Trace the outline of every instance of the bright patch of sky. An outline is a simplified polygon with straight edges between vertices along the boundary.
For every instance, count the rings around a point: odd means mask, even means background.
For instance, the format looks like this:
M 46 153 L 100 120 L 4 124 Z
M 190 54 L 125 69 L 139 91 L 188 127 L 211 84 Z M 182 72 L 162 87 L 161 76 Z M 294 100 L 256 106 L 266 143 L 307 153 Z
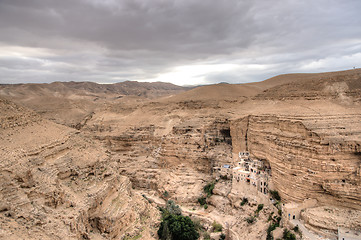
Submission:
M 297 72 L 318 72 L 343 70 L 361 67 L 361 0 L 307 0 L 303 1 L 235 0 L 222 1 L 210 0 L 199 1 L 191 0 L 124 0 L 120 1 L 110 0 L 49 1 L 35 0 L 0 0 L 0 83 L 15 83 L 69 81 L 92 81 L 100 83 L 111 83 L 129 80 L 140 81 L 160 81 L 169 82 L 179 85 L 194 85 L 224 82 L 237 83 L 260 81 L 279 74 Z

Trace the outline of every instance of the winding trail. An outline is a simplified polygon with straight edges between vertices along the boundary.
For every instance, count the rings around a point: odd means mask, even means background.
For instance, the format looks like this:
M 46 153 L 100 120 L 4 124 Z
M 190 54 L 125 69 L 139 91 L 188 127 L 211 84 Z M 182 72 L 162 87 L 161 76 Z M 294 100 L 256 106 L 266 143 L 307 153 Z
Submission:
M 324 238 L 312 232 L 306 228 L 303 224 L 303 223 L 298 220 L 291 220 L 291 223 L 299 227 L 299 228 L 302 233 L 303 238 L 307 240 L 329 240 L 329 238 Z

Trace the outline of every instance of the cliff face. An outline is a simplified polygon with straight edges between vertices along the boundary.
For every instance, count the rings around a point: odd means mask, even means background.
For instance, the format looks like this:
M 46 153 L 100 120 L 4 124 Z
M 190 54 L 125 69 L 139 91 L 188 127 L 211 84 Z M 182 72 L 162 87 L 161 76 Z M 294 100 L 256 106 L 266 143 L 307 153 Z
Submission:
M 118 136 L 106 136 L 101 138 L 107 146 L 111 153 L 111 157 L 118 165 L 118 171 L 122 174 L 128 175 L 134 185 L 137 189 L 157 191 L 160 195 L 167 191 L 170 197 L 178 202 L 196 202 L 198 197 L 202 194 L 204 185 L 211 180 L 211 175 L 212 167 L 231 162 L 231 142 L 229 124 L 228 120 L 221 120 L 207 119 L 203 122 L 195 122 L 190 120 L 173 125 L 167 134 L 159 135 L 158 133 L 163 131 L 162 127 L 153 125 L 149 126 L 137 127 L 132 128 Z
M 360 115 L 346 116 L 310 116 L 284 117 L 268 115 L 250 116 L 232 122 L 231 127 L 232 142 L 234 156 L 240 151 L 249 151 L 257 158 L 268 161 L 272 169 L 272 177 L 275 187 L 286 202 L 291 201 L 300 202 L 307 198 L 318 199 L 321 203 L 361 209 L 361 160 L 360 133 L 353 128 L 360 120 Z
M 158 210 L 141 196 L 135 193 L 128 178 L 117 173 L 115 165 L 110 159 L 104 148 L 90 138 L 72 129 L 43 120 L 27 110 L 6 102 L 0 102 L 0 109 L 9 109 L 3 112 L 0 131 L 1 160 L 0 165 L 0 238 L 18 239 L 121 239 L 126 236 L 132 237 L 141 235 L 145 239 L 152 239 L 156 234 L 156 225 L 160 216 Z

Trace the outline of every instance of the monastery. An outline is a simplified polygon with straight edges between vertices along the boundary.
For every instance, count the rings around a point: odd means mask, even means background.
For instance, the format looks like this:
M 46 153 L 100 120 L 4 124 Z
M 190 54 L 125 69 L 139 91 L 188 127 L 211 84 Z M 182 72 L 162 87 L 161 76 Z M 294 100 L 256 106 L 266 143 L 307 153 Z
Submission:
M 268 195 L 270 185 L 271 175 L 271 171 L 270 167 L 266 166 L 262 160 L 255 159 L 251 158 L 249 152 L 240 152 L 238 161 L 232 165 L 226 164 L 220 167 L 215 167 L 213 168 L 216 179 L 223 178 L 232 179 L 232 188 L 241 191 L 239 192 L 249 193 L 251 198 L 257 195 L 263 194 L 263 198 Z M 261 199 L 253 199 L 258 201 Z
M 239 152 L 237 161 L 233 162 L 233 164 L 224 164 L 222 167 L 213 167 L 213 173 L 216 179 L 227 179 L 232 180 L 232 191 L 256 202 L 266 204 L 270 202 L 275 203 L 275 200 L 271 198 L 268 194 L 274 187 L 272 181 L 272 172 L 270 166 L 264 161 L 256 159 L 250 156 L 249 152 Z M 301 223 L 301 212 L 305 209 L 315 207 L 319 204 L 316 199 L 307 199 L 300 203 L 291 202 L 282 204 L 282 216 L 285 224 L 292 228 Z M 339 228 L 337 232 L 338 232 L 336 237 L 331 237 L 331 239 L 346 240 L 361 240 L 361 234 L 360 232 L 348 229 Z M 315 236 L 323 238 L 316 234 L 311 236 Z M 303 231 L 309 231 L 305 227 Z

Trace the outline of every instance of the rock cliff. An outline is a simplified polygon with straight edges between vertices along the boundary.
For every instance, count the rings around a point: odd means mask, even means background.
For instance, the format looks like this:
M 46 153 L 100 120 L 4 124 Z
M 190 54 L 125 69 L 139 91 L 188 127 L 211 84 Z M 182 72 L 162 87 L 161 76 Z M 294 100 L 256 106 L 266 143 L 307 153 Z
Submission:
M 121 239 L 126 236 L 152 239 L 156 234 L 156 227 L 159 217 L 159 211 L 141 196 L 133 191 L 131 183 L 127 177 L 119 175 L 114 164 L 110 159 L 105 149 L 95 141 L 73 129 L 44 120 L 32 112 L 6 101 L 1 101 L 0 106 L 2 113 L 0 136 L 0 151 L 2 158 L 0 162 L 0 226 L 0 238 L 19 239 Z
M 202 189 L 206 182 L 211 181 L 211 175 L 212 167 L 231 162 L 231 145 L 229 125 L 229 121 L 225 120 L 219 120 L 209 119 L 202 123 L 189 120 L 173 126 L 169 133 L 164 135 L 159 136 L 157 132 L 162 131 L 161 126 L 133 127 L 119 136 L 110 136 L 103 132 L 104 136 L 100 138 L 108 148 L 111 153 L 111 158 L 118 163 L 120 173 L 129 176 L 135 187 L 140 189 L 157 191 L 161 196 L 166 190 L 170 195 L 170 197 L 178 202 L 182 203 L 196 202 L 198 197 L 203 193 Z
M 300 202 L 308 198 L 318 199 L 321 203 L 349 207 L 361 210 L 361 148 L 360 133 L 352 128 L 361 121 L 361 115 L 306 116 L 288 117 L 269 115 L 251 115 L 235 121 L 231 123 L 231 132 L 234 155 L 240 151 L 249 151 L 257 158 L 268 161 L 272 170 L 272 178 L 276 188 L 280 193 L 283 200 Z

